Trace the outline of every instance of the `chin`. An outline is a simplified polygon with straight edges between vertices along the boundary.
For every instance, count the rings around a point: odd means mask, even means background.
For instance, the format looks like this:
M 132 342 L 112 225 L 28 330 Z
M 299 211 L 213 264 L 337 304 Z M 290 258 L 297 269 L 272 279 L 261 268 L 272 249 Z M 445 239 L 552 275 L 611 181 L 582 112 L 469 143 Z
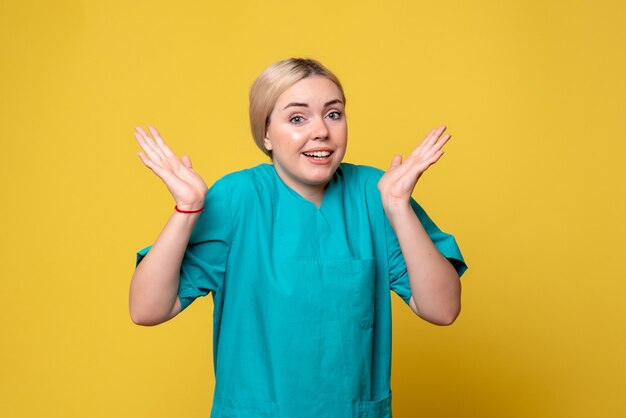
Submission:
M 337 167 L 333 168 L 328 168 L 328 171 L 326 171 L 310 177 L 310 184 L 313 185 L 318 185 L 327 184 L 332 178 L 334 174 L 337 169 Z

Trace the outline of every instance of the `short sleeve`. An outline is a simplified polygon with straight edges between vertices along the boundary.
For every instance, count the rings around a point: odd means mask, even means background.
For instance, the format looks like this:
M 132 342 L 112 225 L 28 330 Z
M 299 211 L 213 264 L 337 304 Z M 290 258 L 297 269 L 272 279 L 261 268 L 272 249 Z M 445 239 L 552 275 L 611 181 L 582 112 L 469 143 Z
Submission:
M 218 180 L 209 190 L 205 199 L 204 209 L 194 227 L 181 264 L 178 294 L 183 310 L 198 297 L 205 296 L 210 292 L 216 292 L 223 284 L 231 244 L 232 228 L 230 205 L 230 198 L 226 184 L 223 180 Z M 137 253 L 136 266 L 140 263 L 152 246 L 148 246 Z
M 411 199 L 411 204 L 413 209 L 424 228 L 427 233 L 440 253 L 449 260 L 456 270 L 460 278 L 467 269 L 467 266 L 465 262 L 455 239 L 453 235 L 441 231 L 424 210 L 414 199 Z M 396 235 L 387 219 L 386 219 L 386 226 L 390 288 L 396 293 L 409 305 L 411 297 L 411 290 L 405 262 Z

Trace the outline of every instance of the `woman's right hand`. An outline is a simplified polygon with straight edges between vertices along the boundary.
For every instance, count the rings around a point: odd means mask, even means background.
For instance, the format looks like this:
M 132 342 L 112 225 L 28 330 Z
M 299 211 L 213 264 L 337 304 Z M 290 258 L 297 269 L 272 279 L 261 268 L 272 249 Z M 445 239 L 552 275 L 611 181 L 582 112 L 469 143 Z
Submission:
M 190 158 L 185 154 L 180 160 L 166 144 L 154 127 L 148 126 L 153 139 L 140 127 L 136 127 L 135 137 L 144 151 L 137 153 L 144 164 L 163 180 L 174 199 L 178 208 L 182 210 L 195 210 L 203 207 L 208 188 L 206 184 L 198 173 L 193 169 Z

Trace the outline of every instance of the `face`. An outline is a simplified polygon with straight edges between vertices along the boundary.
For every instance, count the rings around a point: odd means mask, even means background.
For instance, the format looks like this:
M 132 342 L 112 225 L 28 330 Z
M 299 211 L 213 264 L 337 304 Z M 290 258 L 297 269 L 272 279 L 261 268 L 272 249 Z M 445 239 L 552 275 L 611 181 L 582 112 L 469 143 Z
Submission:
M 331 80 L 321 76 L 311 76 L 299 81 L 280 95 L 272 112 L 264 143 L 265 148 L 272 152 L 274 166 L 280 178 L 290 187 L 305 197 L 320 196 L 344 157 L 347 144 L 347 126 L 341 92 Z

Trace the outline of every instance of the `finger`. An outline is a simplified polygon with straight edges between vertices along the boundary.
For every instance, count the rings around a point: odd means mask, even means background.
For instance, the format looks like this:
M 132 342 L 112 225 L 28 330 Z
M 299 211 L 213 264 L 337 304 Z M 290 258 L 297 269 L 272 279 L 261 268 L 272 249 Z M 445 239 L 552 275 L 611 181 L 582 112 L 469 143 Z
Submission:
M 427 158 L 413 159 L 414 163 L 409 167 L 405 174 L 412 181 L 416 182 L 421 176 L 429 167 L 437 162 L 444 153 L 444 149 L 440 149 L 432 155 Z
M 424 144 L 424 146 L 418 156 L 422 159 L 427 159 L 444 146 L 447 141 L 451 138 L 451 134 L 446 134 L 440 137 L 431 138 L 428 143 Z
M 138 154 L 143 163 L 150 169 L 154 171 L 158 170 L 159 166 L 146 156 L 146 154 L 142 152 L 139 152 Z
M 423 161 L 418 164 L 413 164 L 407 172 L 405 176 L 407 183 L 413 185 L 414 189 L 415 185 L 424 172 L 430 167 L 431 163 L 427 161 Z
M 433 144 L 437 142 L 442 133 L 448 128 L 444 125 L 440 126 L 440 127 L 433 129 L 411 155 L 421 155 L 425 151 L 432 147 Z
M 164 159 L 160 152 L 158 152 L 157 148 L 154 143 L 154 142 L 146 132 L 140 127 L 136 127 L 136 135 L 140 136 L 144 148 L 146 152 L 148 152 L 151 158 L 156 161 Z
M 422 162 L 420 165 L 420 169 L 422 173 L 426 171 L 427 169 L 438 161 L 445 152 L 444 150 L 439 150 L 434 154 L 430 157 Z
M 442 149 L 442 148 L 448 141 L 451 137 L 450 133 L 446 135 L 442 136 L 439 141 L 435 143 L 428 149 L 424 150 L 423 155 L 422 154 L 423 159 L 428 159 L 438 151 Z
M 149 168 L 152 169 L 152 167 L 154 164 L 143 152 L 139 152 L 138 155 L 144 164 L 145 165 Z
M 451 139 L 452 135 L 450 134 L 446 134 L 440 138 L 440 140 L 436 143 L 434 148 L 438 149 L 442 149 L 445 144 Z
M 428 142 L 435 134 L 438 128 L 435 128 L 431 130 L 420 143 L 420 146 Z
M 402 161 L 402 157 L 400 154 L 396 154 L 393 158 L 390 166 L 390 170 L 394 169 L 401 165 Z
M 404 160 L 400 154 L 396 154 L 392 160 L 392 162 L 389 171 L 393 170 L 395 177 L 399 178 L 405 175 L 412 165 L 415 158 L 410 156 L 405 159 Z
M 142 127 L 136 127 L 137 132 L 141 135 L 146 143 L 153 151 L 155 153 L 159 156 L 161 160 L 165 160 L 166 158 L 162 151 L 159 148 L 149 134 L 144 131 Z
M 147 142 L 144 136 L 143 137 L 140 133 L 136 132 L 135 136 L 139 144 L 151 160 L 152 161 L 162 161 L 161 157 L 158 154 Z
M 154 163 L 154 162 L 147 158 L 145 154 L 141 152 L 137 153 L 141 159 L 146 166 L 150 169 L 159 177 L 165 182 L 171 177 L 168 171 L 163 169 L 160 165 Z
M 447 129 L 446 125 L 442 125 L 436 129 L 434 134 L 437 138 L 440 137 L 443 132 Z
M 436 128 L 432 129 L 426 136 L 425 139 L 427 139 L 431 137 L 433 135 L 434 135 L 438 128 Z
M 192 164 L 189 156 L 185 155 L 184 155 L 181 160 L 186 167 L 191 168 L 192 168 Z
M 434 130 L 434 132 L 429 136 L 428 143 L 432 144 L 436 142 L 447 128 L 444 124 Z
M 166 158 L 176 154 L 173 153 L 173 152 L 165 142 L 160 135 L 156 129 L 152 126 L 148 126 L 148 128 L 155 139 L 156 144 L 159 146 Z

